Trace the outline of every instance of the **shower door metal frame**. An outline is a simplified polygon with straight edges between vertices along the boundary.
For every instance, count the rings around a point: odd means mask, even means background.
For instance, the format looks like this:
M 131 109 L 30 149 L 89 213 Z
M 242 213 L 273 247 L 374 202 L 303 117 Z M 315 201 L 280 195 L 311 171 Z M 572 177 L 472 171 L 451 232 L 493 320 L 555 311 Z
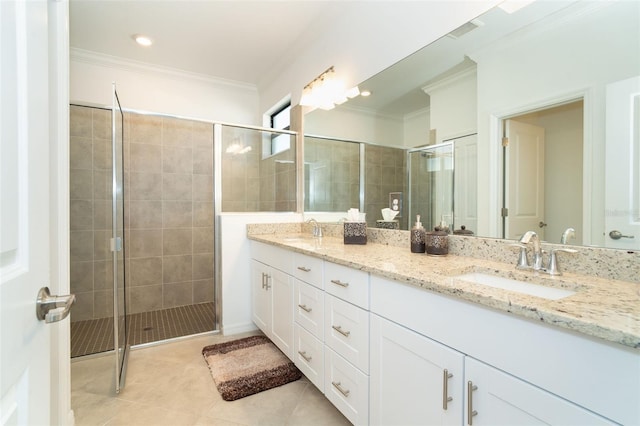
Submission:
M 114 322 L 114 351 L 116 364 L 115 375 L 115 392 L 119 393 L 124 386 L 129 349 L 127 330 L 126 301 L 126 276 L 124 268 L 125 261 L 124 240 L 125 227 L 124 210 L 125 193 L 124 188 L 124 170 L 122 170 L 121 182 L 122 214 L 122 238 L 118 236 L 118 167 L 117 132 L 116 119 L 119 113 L 119 118 L 123 120 L 123 113 L 117 93 L 115 83 L 113 83 L 112 123 L 112 237 L 110 241 L 110 249 L 112 253 L 113 269 L 113 300 Z M 123 270 L 122 274 L 123 280 L 122 292 L 123 292 L 122 306 L 124 319 L 124 346 L 120 347 L 120 303 L 118 291 L 119 283 L 118 256 L 122 252 Z M 120 154 L 124 157 L 124 126 L 120 125 L 122 149 Z M 120 163 L 124 169 L 124 158 L 121 158 Z

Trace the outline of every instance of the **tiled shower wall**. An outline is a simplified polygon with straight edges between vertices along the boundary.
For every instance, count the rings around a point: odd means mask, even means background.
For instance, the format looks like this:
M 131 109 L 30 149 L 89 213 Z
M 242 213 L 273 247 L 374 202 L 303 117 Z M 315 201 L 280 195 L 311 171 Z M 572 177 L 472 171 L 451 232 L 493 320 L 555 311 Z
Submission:
M 389 207 L 389 193 L 394 192 L 402 192 L 404 204 L 401 216 L 395 217 L 399 222 L 400 229 L 407 229 L 408 221 L 406 207 L 407 190 L 406 177 L 406 153 L 404 149 L 370 145 L 365 145 L 365 209 L 368 226 L 376 227 L 376 220 L 382 219 L 381 209 Z
M 71 106 L 70 111 L 70 279 L 70 289 L 76 296 L 76 303 L 71 315 L 73 321 L 113 316 L 113 280 L 111 254 L 109 250 L 109 240 L 111 233 L 111 111 L 94 108 Z
M 171 118 L 127 113 L 125 117 L 125 207 L 126 227 L 125 242 L 128 312 L 135 313 L 197 303 L 213 301 L 213 125 Z M 109 243 L 111 219 L 110 211 L 111 141 L 111 114 L 109 110 L 72 106 L 70 119 L 71 149 L 70 187 L 71 191 L 71 290 L 79 298 L 72 315 L 72 321 L 113 316 L 112 265 L 110 261 Z

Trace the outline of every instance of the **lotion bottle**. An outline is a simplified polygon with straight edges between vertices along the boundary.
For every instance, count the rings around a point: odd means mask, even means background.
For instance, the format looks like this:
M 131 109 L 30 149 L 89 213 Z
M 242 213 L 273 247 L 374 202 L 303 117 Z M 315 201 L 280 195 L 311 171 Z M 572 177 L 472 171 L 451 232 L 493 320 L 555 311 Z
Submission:
M 410 236 L 411 248 L 411 253 L 425 253 L 426 247 L 425 242 L 425 238 L 426 232 L 420 221 L 420 215 L 417 215 L 415 225 L 412 227 Z

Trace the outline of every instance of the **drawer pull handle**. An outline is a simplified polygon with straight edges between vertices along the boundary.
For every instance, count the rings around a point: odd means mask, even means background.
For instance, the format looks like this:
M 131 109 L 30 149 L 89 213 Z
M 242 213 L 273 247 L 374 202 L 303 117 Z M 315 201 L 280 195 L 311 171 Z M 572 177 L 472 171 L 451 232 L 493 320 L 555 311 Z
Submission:
M 467 386 L 467 425 L 472 426 L 473 422 L 473 417 L 478 414 L 476 410 L 473 410 L 473 404 L 472 395 L 473 391 L 477 390 L 477 386 L 473 385 L 472 381 L 468 381 Z
M 303 310 L 308 313 L 312 311 L 312 308 L 307 307 L 305 304 L 298 304 L 298 307 L 302 309 Z
M 343 282 L 339 280 L 335 279 L 337 280 L 331 280 L 331 283 L 333 283 L 340 286 L 344 287 L 348 287 L 349 285 L 349 283 L 347 282 Z
M 341 385 L 341 382 L 333 382 L 332 380 L 332 385 L 342 394 L 347 398 L 350 392 L 350 391 L 346 389 L 343 389 Z
M 342 330 L 341 326 L 338 326 L 332 325 L 332 328 L 341 334 L 346 337 L 349 337 L 350 333 L 350 331 L 346 331 Z
M 452 401 L 452 397 L 448 396 L 448 379 L 452 378 L 453 374 L 449 373 L 447 369 L 443 369 L 443 410 L 447 410 L 448 408 L 448 403 Z
M 311 270 L 312 269 L 302 266 L 298 266 L 297 269 L 302 271 L 305 272 L 310 272 Z
M 312 357 L 306 355 L 306 351 L 298 351 L 299 354 L 306 362 L 310 362 L 312 359 Z

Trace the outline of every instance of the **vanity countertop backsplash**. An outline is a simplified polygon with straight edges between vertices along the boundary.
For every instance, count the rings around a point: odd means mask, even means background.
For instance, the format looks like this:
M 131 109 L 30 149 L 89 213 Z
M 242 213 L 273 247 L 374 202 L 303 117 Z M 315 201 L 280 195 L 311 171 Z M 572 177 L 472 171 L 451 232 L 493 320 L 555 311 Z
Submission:
M 517 270 L 515 266 L 518 256 L 518 250 L 510 245 L 513 241 L 477 237 L 449 236 L 449 255 L 439 257 L 410 252 L 409 231 L 369 229 L 367 245 L 343 245 L 342 226 L 322 223 L 324 238 L 313 238 L 310 225 L 303 223 L 285 224 L 251 224 L 247 226 L 248 239 L 277 246 L 387 278 L 402 283 L 415 286 L 581 333 L 633 348 L 640 349 L 640 252 L 571 246 L 579 251 L 574 254 L 560 253 L 559 260 L 563 275 L 554 277 L 538 272 Z M 553 300 L 460 280 L 456 276 L 470 273 L 481 273 L 576 292 L 569 296 Z M 554 246 L 543 244 L 543 248 Z

